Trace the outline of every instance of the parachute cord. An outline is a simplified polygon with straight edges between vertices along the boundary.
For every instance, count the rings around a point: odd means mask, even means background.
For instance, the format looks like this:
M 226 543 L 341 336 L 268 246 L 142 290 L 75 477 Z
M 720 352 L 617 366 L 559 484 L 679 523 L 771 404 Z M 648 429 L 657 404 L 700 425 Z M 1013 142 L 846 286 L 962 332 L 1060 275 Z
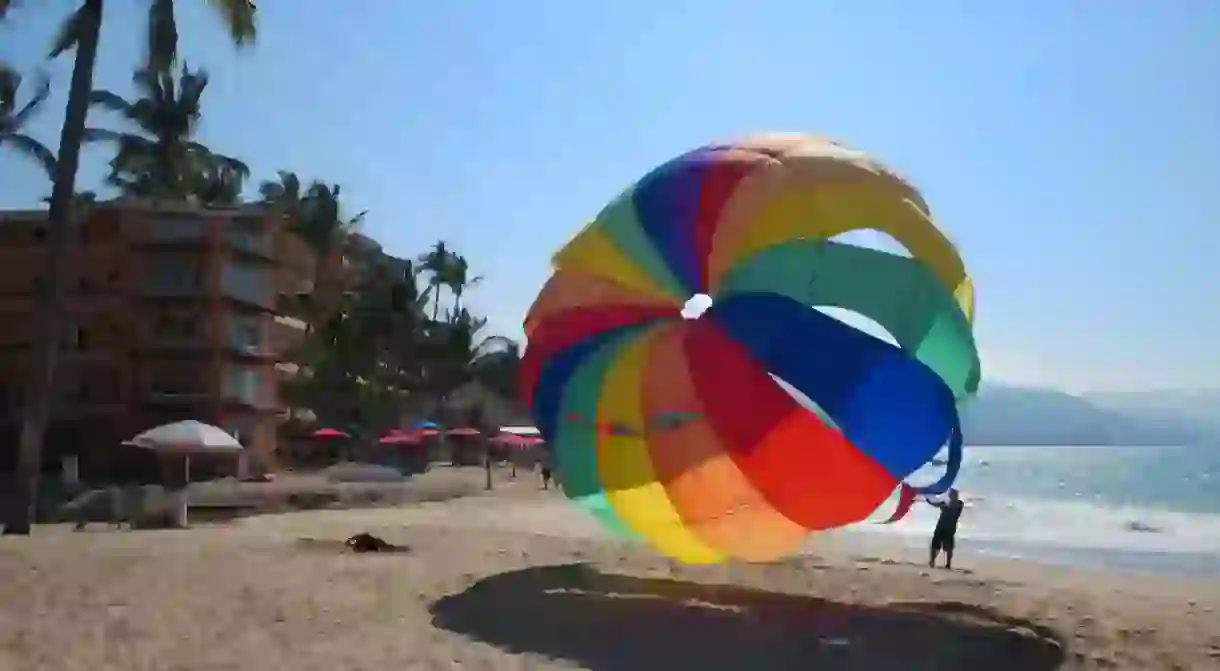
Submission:
M 938 481 L 926 486 L 915 488 L 916 493 L 926 496 L 943 494 L 952 487 L 959 473 L 962 459 L 963 440 L 959 416 L 955 419 L 949 443 L 949 455 L 946 472 Z

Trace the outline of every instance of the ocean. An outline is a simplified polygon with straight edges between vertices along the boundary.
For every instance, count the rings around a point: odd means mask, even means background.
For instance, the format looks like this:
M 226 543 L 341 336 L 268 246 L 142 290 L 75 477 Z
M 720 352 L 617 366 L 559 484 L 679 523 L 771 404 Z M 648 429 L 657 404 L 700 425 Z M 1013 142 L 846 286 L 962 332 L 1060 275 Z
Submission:
M 958 555 L 972 553 L 1045 562 L 1190 575 L 1220 575 L 1220 447 L 1000 447 L 967 447 L 957 485 L 968 505 L 958 528 Z M 866 522 L 851 528 L 855 532 L 899 535 L 912 543 L 925 543 L 935 525 L 938 510 L 919 503 L 904 520 L 889 526 Z M 915 485 L 933 481 L 944 466 L 929 465 L 909 479 Z M 895 499 L 875 512 L 874 519 L 884 519 L 893 511 Z

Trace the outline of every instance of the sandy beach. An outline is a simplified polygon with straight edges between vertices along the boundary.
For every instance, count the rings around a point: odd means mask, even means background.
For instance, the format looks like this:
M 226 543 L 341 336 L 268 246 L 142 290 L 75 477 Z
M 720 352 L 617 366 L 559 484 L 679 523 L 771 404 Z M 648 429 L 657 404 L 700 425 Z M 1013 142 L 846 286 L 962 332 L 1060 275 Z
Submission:
M 472 496 L 386 508 L 323 510 L 259 516 L 180 531 L 73 531 L 66 525 L 39 528 L 33 538 L 0 540 L 0 670 L 154 671 L 220 669 L 307 670 L 424 669 L 948 669 L 1038 671 L 1049 669 L 1220 669 L 1220 585 L 979 559 L 961 547 L 956 571 L 926 568 L 918 551 L 888 540 L 833 533 L 811 541 L 809 553 L 769 565 L 678 566 L 645 549 L 611 540 L 554 491 L 538 491 L 535 478 L 498 482 L 494 492 L 481 493 L 482 471 L 440 469 L 417 478 L 419 488 L 459 487 Z M 352 554 L 341 540 L 365 530 L 404 547 L 402 552 Z

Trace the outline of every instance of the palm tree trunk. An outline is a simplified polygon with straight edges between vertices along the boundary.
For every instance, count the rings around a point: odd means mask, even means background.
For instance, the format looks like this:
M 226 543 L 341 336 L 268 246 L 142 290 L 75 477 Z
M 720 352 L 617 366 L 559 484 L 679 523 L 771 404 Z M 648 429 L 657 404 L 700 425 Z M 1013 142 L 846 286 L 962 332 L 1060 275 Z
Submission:
M 432 311 L 432 322 L 436 323 L 439 309 L 439 284 L 434 282 L 433 284 L 434 288 Z
M 75 233 L 72 216 L 76 177 L 93 79 L 102 19 L 103 0 L 85 0 L 82 9 L 91 18 L 78 42 L 65 118 L 63 125 L 49 211 L 48 260 L 48 290 L 36 315 L 33 342 L 35 353 L 20 439 L 16 476 L 4 528 L 4 535 L 29 535 L 35 514 L 34 508 L 41 468 L 42 445 L 50 414 L 54 376 L 59 346 L 65 329 L 66 256 L 71 247 Z

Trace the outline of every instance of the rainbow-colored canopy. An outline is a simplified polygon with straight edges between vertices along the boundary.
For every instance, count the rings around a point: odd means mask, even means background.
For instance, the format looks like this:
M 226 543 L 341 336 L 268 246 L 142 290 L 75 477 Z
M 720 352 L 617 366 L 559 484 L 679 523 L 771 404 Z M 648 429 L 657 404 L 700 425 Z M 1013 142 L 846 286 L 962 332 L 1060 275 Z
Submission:
M 819 138 L 769 135 L 702 147 L 660 166 L 613 201 L 553 259 L 556 270 L 527 315 L 522 386 L 541 432 L 552 446 L 565 492 L 616 531 L 641 537 L 661 552 L 686 563 L 717 562 L 731 557 L 765 562 L 789 552 L 810 532 L 858 522 L 874 511 L 904 479 L 950 444 L 950 468 L 940 482 L 918 489 L 904 485 L 904 494 L 944 492 L 956 475 L 961 443 L 957 403 L 976 391 L 981 370 L 972 334 L 973 289 L 954 246 L 935 228 L 927 205 L 913 187 L 863 154 Z M 859 228 L 887 233 L 909 250 L 911 258 L 833 241 L 829 238 Z M 874 320 L 891 334 L 898 348 L 810 307 L 842 307 Z M 679 314 L 688 297 L 709 295 L 713 305 L 695 320 Z M 776 378 L 808 397 L 800 402 Z

